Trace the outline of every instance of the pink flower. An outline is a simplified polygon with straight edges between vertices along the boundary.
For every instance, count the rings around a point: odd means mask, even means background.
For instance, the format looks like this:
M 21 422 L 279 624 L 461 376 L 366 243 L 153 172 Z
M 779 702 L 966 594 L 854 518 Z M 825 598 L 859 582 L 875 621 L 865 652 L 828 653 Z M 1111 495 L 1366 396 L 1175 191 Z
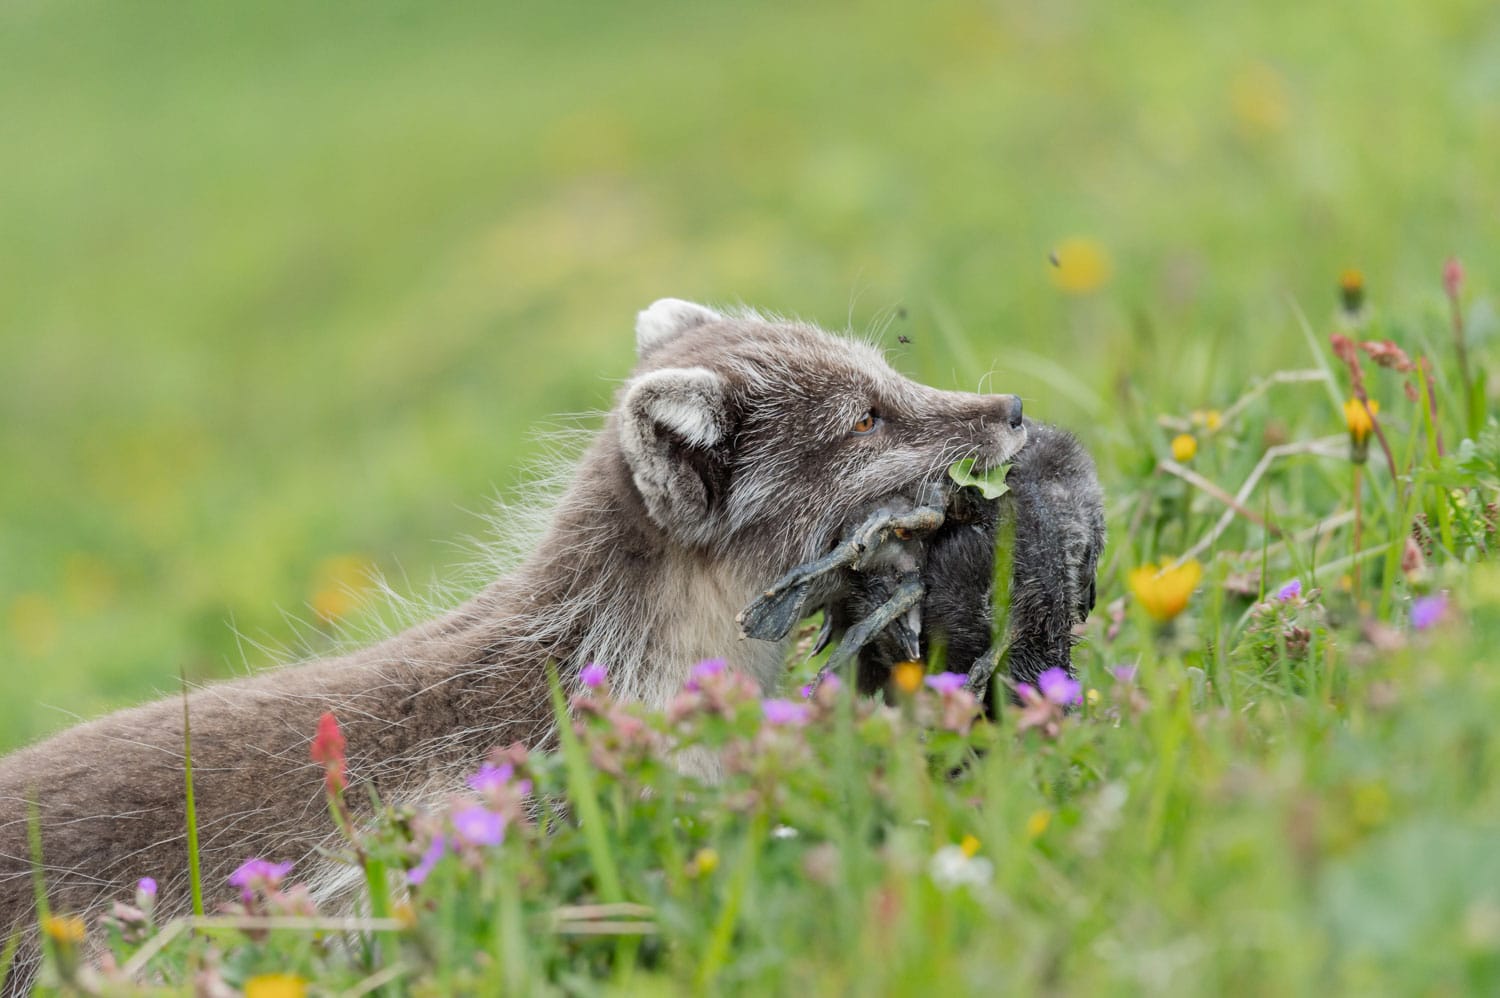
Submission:
M 293 862 L 275 863 L 257 858 L 250 858 L 228 876 L 229 885 L 240 888 L 244 901 L 248 904 L 253 898 L 256 890 L 269 891 L 277 889 L 286 875 L 294 866 Z
M 152 898 L 156 897 L 158 890 L 158 884 L 152 877 L 145 877 L 138 880 L 137 891 L 138 895 Z
M 960 673 L 946 671 L 925 676 L 924 682 L 930 688 L 940 693 L 954 692 L 963 689 L 967 681 L 967 675 Z
M 498 845 L 504 840 L 505 819 L 500 815 L 480 805 L 470 805 L 453 812 L 451 817 L 454 828 L 459 838 L 470 844 L 491 846 Z
M 718 676 L 725 672 L 727 668 L 727 661 L 723 659 L 710 659 L 699 662 L 692 667 L 689 678 L 684 687 L 691 691 L 697 691 L 701 686 L 702 682 Z
M 764 699 L 762 705 L 764 718 L 768 724 L 783 726 L 793 726 L 806 724 L 810 720 L 811 709 L 809 705 L 781 699 Z
M 446 851 L 447 843 L 445 836 L 439 835 L 434 837 L 431 843 L 423 853 L 417 865 L 407 872 L 408 882 L 415 885 L 420 885 L 427 877 Z
M 1041 673 L 1037 678 L 1037 684 L 1044 698 L 1057 705 L 1064 706 L 1082 702 L 1082 692 L 1081 685 L 1069 676 L 1066 670 L 1059 667 L 1054 667 Z
M 1413 602 L 1410 613 L 1411 626 L 1416 630 L 1421 631 L 1430 629 L 1438 624 L 1446 614 L 1448 603 L 1445 592 L 1419 598 Z
M 1110 671 L 1116 680 L 1122 683 L 1133 683 L 1137 674 L 1137 670 L 1136 666 L 1128 664 L 1123 664 L 1112 667 Z
M 607 678 L 607 671 L 605 666 L 591 661 L 581 669 L 579 676 L 581 682 L 590 689 L 597 690 L 603 686 Z
M 487 763 L 482 765 L 479 771 L 468 778 L 467 783 L 470 788 L 481 793 L 488 793 L 500 790 L 509 784 L 514 774 L 514 766 L 508 763 L 496 766 Z

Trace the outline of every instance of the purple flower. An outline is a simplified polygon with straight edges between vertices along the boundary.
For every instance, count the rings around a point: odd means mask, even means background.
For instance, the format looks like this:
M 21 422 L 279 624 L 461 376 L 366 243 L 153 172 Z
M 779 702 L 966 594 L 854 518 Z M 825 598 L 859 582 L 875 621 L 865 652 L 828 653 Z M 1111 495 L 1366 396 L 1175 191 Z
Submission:
M 1133 683 L 1137 674 L 1137 670 L 1136 666 L 1128 664 L 1123 664 L 1112 667 L 1110 671 L 1116 680 L 1122 683 Z
M 447 843 L 445 836 L 437 835 L 423 853 L 418 864 L 407 873 L 408 882 L 415 885 L 422 884 L 446 851 Z
M 158 884 L 152 877 L 145 877 L 138 880 L 137 891 L 138 896 L 142 896 L 150 898 L 155 898 L 158 892 Z
M 584 685 L 590 689 L 597 690 L 603 686 L 607 677 L 606 667 L 596 662 L 590 662 L 584 666 L 580 672 L 579 678 Z
M 1277 600 L 1281 602 L 1288 602 L 1299 597 L 1302 591 L 1300 579 L 1294 579 L 1279 588 L 1275 594 Z
M 1041 673 L 1037 678 L 1037 684 L 1044 698 L 1059 706 L 1080 703 L 1082 699 L 1081 685 L 1070 677 L 1062 667 L 1053 667 Z
M 810 705 L 779 699 L 764 699 L 762 703 L 764 719 L 771 725 L 801 725 L 807 723 L 811 715 Z
M 699 662 L 692 667 L 689 678 L 684 687 L 690 691 L 696 691 L 700 689 L 701 682 L 721 674 L 727 669 L 727 661 L 723 659 L 710 659 Z
M 470 788 L 480 793 L 487 793 L 501 789 L 510 783 L 514 773 L 514 768 L 512 764 L 507 763 L 499 766 L 484 764 L 479 771 L 468 778 L 467 783 Z
M 954 692 L 963 689 L 967 681 L 967 675 L 960 673 L 946 671 L 925 676 L 924 682 L 930 688 L 940 693 Z
M 812 697 L 815 691 L 812 682 L 804 685 L 800 688 L 800 694 L 804 699 Z
M 251 858 L 229 875 L 228 881 L 232 886 L 239 887 L 246 903 L 252 900 L 256 889 L 273 890 L 279 886 L 281 882 L 294 865 L 292 862 L 274 863 L 258 858 Z
M 459 838 L 471 844 L 492 846 L 500 844 L 504 840 L 505 822 L 504 817 L 480 805 L 471 805 L 455 811 L 452 815 L 452 823 Z
M 1016 688 L 1017 694 L 1021 699 L 1024 704 L 1038 697 L 1036 689 L 1030 684 L 1022 682 L 1018 684 Z
M 1446 593 L 1439 593 L 1434 595 L 1419 598 L 1413 601 L 1410 613 L 1411 626 L 1418 631 L 1428 630 L 1440 622 L 1446 612 L 1448 604 Z

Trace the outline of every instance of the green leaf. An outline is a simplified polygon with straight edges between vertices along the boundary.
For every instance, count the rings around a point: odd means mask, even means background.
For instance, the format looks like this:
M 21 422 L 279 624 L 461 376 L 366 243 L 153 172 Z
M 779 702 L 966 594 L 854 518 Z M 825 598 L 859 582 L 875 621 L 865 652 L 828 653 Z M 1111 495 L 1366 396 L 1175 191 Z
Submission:
M 1013 465 L 1007 463 L 979 473 L 974 472 L 976 458 L 967 458 L 951 465 L 948 470 L 949 476 L 957 485 L 977 488 L 986 499 L 992 500 L 997 499 L 1010 491 L 1005 479 Z

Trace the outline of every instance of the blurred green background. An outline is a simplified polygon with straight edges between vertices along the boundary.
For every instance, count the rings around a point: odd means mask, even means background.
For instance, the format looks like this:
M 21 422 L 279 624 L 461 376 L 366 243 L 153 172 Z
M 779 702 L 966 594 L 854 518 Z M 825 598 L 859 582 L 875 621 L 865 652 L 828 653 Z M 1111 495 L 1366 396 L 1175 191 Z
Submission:
M 1437 312 L 1441 260 L 1456 252 L 1481 272 L 1500 217 L 1500 9 L 1490 2 L 1050 4 L 139 4 L 17 0 L 0 11 L 0 747 L 174 685 L 179 668 L 203 678 L 326 647 L 369 566 L 416 594 L 466 564 L 492 495 L 526 496 L 523 465 L 541 451 L 533 431 L 557 414 L 601 409 L 630 367 L 633 313 L 660 295 L 766 306 L 838 328 L 882 323 L 900 367 L 946 387 L 1019 391 L 1033 414 L 1078 427 L 1111 476 L 1134 455 L 1112 433 L 1121 399 L 1160 408 L 1226 401 L 1254 374 L 1307 360 L 1292 303 L 1322 321 L 1343 267 L 1361 268 L 1376 300 Z

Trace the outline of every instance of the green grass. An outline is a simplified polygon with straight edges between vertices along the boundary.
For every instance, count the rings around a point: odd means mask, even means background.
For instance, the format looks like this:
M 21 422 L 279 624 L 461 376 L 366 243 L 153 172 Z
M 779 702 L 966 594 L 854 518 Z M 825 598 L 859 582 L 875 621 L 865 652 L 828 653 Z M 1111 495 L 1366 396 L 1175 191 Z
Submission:
M 1190 468 L 1233 493 L 1268 446 L 1343 434 L 1344 369 L 1326 351 L 1342 269 L 1364 271 L 1372 313 L 1365 330 L 1432 358 L 1446 448 L 1475 433 L 1453 357 L 1439 270 L 1449 253 L 1464 259 L 1474 370 L 1493 362 L 1493 220 L 1500 212 L 1500 15 L 1490 3 L 1454 1 L 1353 9 L 1292 4 L 1109 5 L 598 5 L 594 8 L 263 4 L 244 10 L 27 1 L 0 12 L 0 719 L 0 745 L 15 746 L 85 716 L 199 679 L 331 648 L 336 629 L 375 626 L 380 610 L 349 611 L 338 594 L 372 565 L 415 594 L 459 574 L 492 493 L 524 497 L 536 430 L 563 413 L 603 408 L 630 365 L 633 312 L 663 294 L 756 305 L 883 332 L 899 367 L 935 385 L 1020 392 L 1031 414 L 1076 428 L 1099 460 L 1110 502 L 1111 540 L 1095 622 L 1077 660 L 1101 700 L 1050 738 L 1006 723 L 973 736 L 984 757 L 946 779 L 963 740 L 835 712 L 754 806 L 736 797 L 748 784 L 690 788 L 653 762 L 582 782 L 557 759 L 534 759 L 532 778 L 561 797 L 595 794 L 605 827 L 549 812 L 469 871 L 439 866 L 395 952 L 399 988 L 689 992 L 711 980 L 725 990 L 1342 993 L 1494 991 L 1500 970 L 1500 898 L 1493 858 L 1500 577 L 1476 562 L 1475 503 L 1494 495 L 1490 450 L 1463 466 L 1436 460 L 1431 427 L 1388 372 L 1368 374 L 1405 481 L 1393 481 L 1376 444 L 1363 474 L 1361 550 L 1344 522 L 1284 545 L 1240 517 L 1211 548 L 1189 610 L 1163 630 L 1128 600 L 1114 638 L 1106 633 L 1131 568 L 1188 549 L 1221 514 L 1217 500 L 1156 468 L 1193 409 L 1227 410 L 1257 380 L 1280 370 L 1317 369 L 1325 380 L 1272 385 L 1216 434 L 1202 433 Z M 283 966 L 343 987 L 383 971 L 295 931 L 253 945 L 222 927 L 170 942 L 154 966 L 176 981 L 193 952 L 217 939 L 230 981 Z M 1353 508 L 1351 465 L 1336 452 L 1278 461 L 1246 499 L 1248 510 L 1295 535 Z M 1111 273 L 1086 295 L 1059 289 L 1047 253 L 1075 236 L 1103 248 Z M 931 857 L 969 833 L 994 872 L 982 889 L 938 887 Z M 558 907 L 616 900 L 601 918 L 652 926 L 640 940 L 554 933 Z M 1414 594 L 1451 589 L 1455 617 L 1416 637 L 1405 624 Z M 1251 602 L 1294 576 L 1319 593 L 1288 620 Z M 1423 574 L 1402 571 L 1404 540 L 1418 511 L 1434 535 Z M 366 846 L 393 869 L 413 860 L 394 829 Z M 1138 708 L 1107 672 L 1127 660 L 1141 669 Z M 754 710 L 714 737 L 754 737 Z

